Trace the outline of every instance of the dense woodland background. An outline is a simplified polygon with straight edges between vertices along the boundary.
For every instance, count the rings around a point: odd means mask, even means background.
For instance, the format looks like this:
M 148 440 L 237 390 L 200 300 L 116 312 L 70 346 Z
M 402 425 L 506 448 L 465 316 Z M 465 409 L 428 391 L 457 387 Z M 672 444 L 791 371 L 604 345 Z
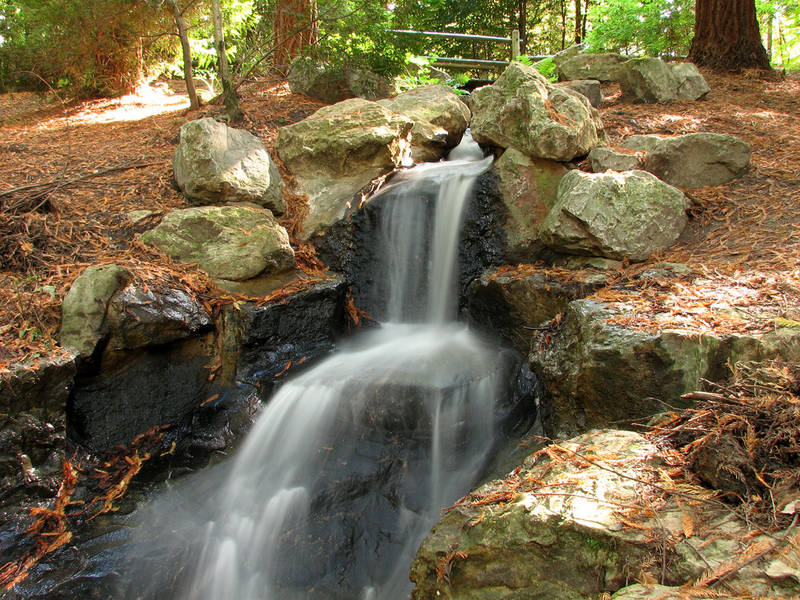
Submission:
M 183 77 L 185 67 L 212 84 L 220 80 L 220 56 L 227 58 L 234 87 L 251 76 L 274 70 L 284 73 L 291 59 L 303 53 L 322 58 L 335 65 L 363 67 L 387 76 L 403 75 L 415 84 L 422 55 L 508 59 L 508 45 L 397 35 L 392 28 L 507 36 L 515 29 L 520 31 L 522 54 L 535 55 L 551 54 L 578 42 L 586 42 L 593 51 L 609 51 L 674 59 L 688 56 L 696 63 L 727 69 L 758 67 L 792 70 L 800 68 L 800 2 L 793 0 L 396 0 L 116 0 L 87 2 L 83 0 L 0 0 L 0 91 L 27 89 L 68 89 L 71 95 L 87 97 L 119 95 L 156 76 Z M 214 40 L 214 7 L 221 13 L 224 52 L 220 54 Z M 185 47 L 181 52 L 180 33 L 184 32 Z

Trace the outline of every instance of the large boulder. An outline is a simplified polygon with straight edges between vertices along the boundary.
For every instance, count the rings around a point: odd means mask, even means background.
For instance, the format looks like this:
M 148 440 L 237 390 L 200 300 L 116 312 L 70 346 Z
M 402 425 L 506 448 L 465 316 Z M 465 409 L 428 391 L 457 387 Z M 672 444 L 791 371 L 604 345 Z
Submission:
M 470 285 L 466 308 L 470 324 L 479 329 L 488 331 L 527 356 L 538 328 L 564 311 L 571 300 L 585 297 L 607 284 L 609 278 L 598 270 L 543 269 L 532 265 L 519 265 L 513 268 L 503 267 L 486 271 Z
M 559 77 L 562 81 L 590 79 L 605 82 L 617 80 L 619 67 L 625 62 L 626 58 L 618 54 L 605 53 L 605 54 L 581 53 L 556 62 Z
M 110 298 L 127 284 L 131 276 L 127 270 L 119 265 L 110 264 L 89 267 L 74 281 L 62 304 L 62 320 L 60 340 L 62 346 L 75 349 L 80 357 L 87 358 L 93 354 L 99 341 L 108 334 L 106 316 Z
M 567 81 L 561 84 L 583 95 L 589 100 L 591 105 L 596 108 L 600 107 L 604 101 L 601 84 L 598 80 L 590 79 L 579 79 L 577 80 Z
M 459 143 L 470 119 L 470 110 L 455 92 L 449 87 L 437 84 L 418 87 L 390 99 L 378 101 L 392 112 L 407 116 L 415 122 L 411 130 L 412 158 L 418 162 L 438 160 L 446 151 Z
M 592 148 L 601 144 L 604 132 L 597 110 L 592 107 L 586 97 L 572 90 L 549 83 L 535 68 L 513 62 L 493 85 L 480 88 L 473 92 L 471 106 L 473 114 L 471 129 L 474 139 L 480 143 L 506 148 L 513 147 L 531 157 L 563 161 L 568 161 L 587 154 Z
M 539 228 L 556 202 L 559 183 L 568 170 L 559 162 L 542 159 L 531 158 L 514 148 L 508 148 L 496 162 L 494 167 L 506 212 L 505 227 L 507 242 L 505 257 L 510 262 L 523 262 L 532 260 L 539 252 L 542 246 L 539 236 Z
M 402 163 L 409 144 L 408 137 L 415 122 L 410 118 L 393 112 L 381 105 L 361 99 L 351 99 L 321 109 L 303 121 L 282 128 L 279 132 L 277 143 L 278 152 L 285 165 L 294 175 L 302 193 L 308 194 L 309 210 L 303 222 L 302 238 L 309 239 L 315 232 L 321 232 L 344 216 L 352 204 L 355 194 L 377 177 L 384 174 Z
M 703 100 L 711 89 L 705 79 L 693 63 L 675 63 L 669 65 L 673 76 L 677 83 L 677 94 L 679 98 L 691 100 Z
M 672 101 L 678 98 L 678 82 L 670 67 L 659 58 L 644 57 L 631 59 L 623 63 L 620 67 L 617 75 L 623 94 L 623 99 L 635 102 L 655 103 Z
M 752 150 L 747 143 L 732 135 L 702 132 L 670 137 L 661 137 L 654 135 L 631 136 L 623 142 L 622 147 L 631 150 L 647 152 L 644 162 L 644 168 L 669 184 L 684 188 L 692 188 L 725 184 L 741 175 L 749 167 Z
M 743 588 L 760 597 L 792 597 L 800 580 L 800 562 L 794 552 L 759 553 L 760 549 L 772 547 L 775 539 L 757 531 L 750 533 L 748 524 L 723 505 L 708 502 L 708 490 L 686 483 L 672 484 L 657 446 L 635 432 L 602 430 L 552 445 L 530 455 L 505 478 L 487 483 L 458 502 L 435 526 L 422 543 L 409 571 L 415 586 L 412 599 L 475 600 L 525 599 L 530 600 L 596 600 L 622 589 L 635 581 L 660 581 L 669 586 L 686 586 L 686 597 L 701 597 L 703 590 L 694 595 L 690 586 L 707 573 L 728 573 L 724 578 L 732 589 Z M 619 595 L 620 598 L 672 598 L 668 596 Z M 791 532 L 791 540 L 800 540 L 800 534 Z
M 541 227 L 541 240 L 555 251 L 570 254 L 584 254 L 622 260 L 645 261 L 652 253 L 670 246 L 676 241 L 688 222 L 686 211 L 689 204 L 682 192 L 644 171 L 611 172 L 594 174 L 573 170 L 563 177 L 558 189 L 558 199 Z
M 294 255 L 286 230 L 278 223 L 270 212 L 250 207 L 227 206 L 223 207 L 197 207 L 173 211 L 166 215 L 159 226 L 139 236 L 143 242 L 157 247 L 174 259 L 184 262 L 197 262 L 200 268 L 215 278 L 238 281 L 253 278 L 265 272 L 281 272 L 292 268 L 295 264 Z
M 281 178 L 278 170 L 262 142 L 258 138 L 246 131 L 232 128 L 211 118 L 207 117 L 186 123 L 181 127 L 180 141 L 174 157 L 174 174 L 176 182 L 191 203 L 199 205 L 232 202 L 244 202 L 253 203 L 269 208 L 274 214 L 284 214 L 285 204 L 281 191 Z
M 689 406 L 692 401 L 680 399 L 681 395 L 699 388 L 702 379 L 717 381 L 727 378 L 730 364 L 742 361 L 775 359 L 796 360 L 800 357 L 800 334 L 786 327 L 761 335 L 718 335 L 663 328 L 653 321 L 651 328 L 631 326 L 621 321 L 631 314 L 631 305 L 624 303 L 603 303 L 589 298 L 569 302 L 556 334 L 550 334 L 547 341 L 540 336 L 529 358 L 546 391 L 547 401 L 546 427 L 552 435 L 562 436 L 610 424 L 645 419 L 664 410 L 665 403 L 679 408 Z
M 388 97 L 392 93 L 391 83 L 386 79 L 367 70 L 334 66 L 305 57 L 301 57 L 292 62 L 288 75 L 288 82 L 292 93 L 303 94 L 329 104 L 333 104 L 347 99 L 359 97 L 369 100 L 376 100 Z

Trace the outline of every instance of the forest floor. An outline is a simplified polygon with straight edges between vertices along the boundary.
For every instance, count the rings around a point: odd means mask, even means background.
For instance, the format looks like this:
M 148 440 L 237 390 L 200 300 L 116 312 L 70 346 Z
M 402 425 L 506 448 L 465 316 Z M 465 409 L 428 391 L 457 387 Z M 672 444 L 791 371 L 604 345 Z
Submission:
M 3 176 L 0 182 L 0 370 L 12 361 L 31 360 L 59 352 L 60 303 L 75 278 L 89 265 L 115 262 L 147 281 L 168 280 L 186 287 L 207 301 L 232 301 L 196 268 L 178 263 L 137 241 L 134 235 L 153 227 L 166 212 L 187 205 L 172 183 L 172 157 L 182 123 L 222 111 L 211 104 L 189 112 L 187 99 L 160 83 L 123 98 L 64 103 L 57 98 L 29 93 L 0 94 L 0 158 Z M 688 191 L 693 204 L 690 226 L 677 245 L 643 264 L 625 265 L 599 297 L 635 302 L 632 325 L 654 326 L 648 315 L 658 313 L 657 326 L 679 327 L 700 333 L 709 331 L 768 330 L 779 318 L 793 324 L 800 319 L 800 79 L 753 74 L 723 75 L 705 72 L 712 90 L 706 101 L 680 101 L 653 105 L 622 103 L 616 84 L 605 85 L 606 102 L 600 111 L 611 145 L 635 133 L 677 134 L 704 131 L 738 135 L 753 147 L 752 165 L 745 175 L 726 185 Z M 242 88 L 245 127 L 263 140 L 275 158 L 274 145 L 279 127 L 302 120 L 322 104 L 291 92 L 283 81 L 258 81 Z M 624 285 L 648 266 L 664 261 L 688 264 L 693 274 L 657 288 Z M 292 233 L 303 209 L 302 202 L 292 198 L 282 221 Z M 151 211 L 134 225 L 130 211 Z

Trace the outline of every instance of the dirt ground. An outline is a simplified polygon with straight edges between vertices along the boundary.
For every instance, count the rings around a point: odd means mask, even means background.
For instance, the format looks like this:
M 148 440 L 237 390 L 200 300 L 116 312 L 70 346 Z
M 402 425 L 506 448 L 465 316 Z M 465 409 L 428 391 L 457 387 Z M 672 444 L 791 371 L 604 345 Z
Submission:
M 146 281 L 171 280 L 214 302 L 228 301 L 197 268 L 180 264 L 137 242 L 134 234 L 150 229 L 167 211 L 188 205 L 173 185 L 171 161 L 181 124 L 189 120 L 221 113 L 221 107 L 208 105 L 189 112 L 187 99 L 161 84 L 121 98 L 65 104 L 52 95 L 17 93 L 0 95 L 0 340 L 0 370 L 13 361 L 29 360 L 59 352 L 57 341 L 61 301 L 75 278 L 90 264 L 116 262 Z M 800 323 L 800 100 L 800 80 L 755 74 L 723 75 L 705 72 L 712 90 L 707 101 L 638 105 L 622 102 L 614 84 L 605 87 L 607 101 L 601 111 L 610 143 L 618 143 L 628 135 L 646 133 L 675 134 L 703 131 L 735 134 L 750 144 L 754 152 L 750 171 L 730 184 L 691 191 L 691 223 L 678 245 L 642 264 L 624 266 L 617 274 L 614 284 L 598 293 L 601 298 L 632 301 L 631 325 L 646 327 L 676 326 L 693 331 L 765 330 L 775 326 L 776 318 Z M 261 138 L 273 154 L 278 128 L 305 118 L 322 104 L 290 92 L 284 81 L 260 81 L 244 87 L 241 101 L 247 117 L 244 127 Z M 663 261 L 685 263 L 693 274 L 655 287 L 633 288 L 625 283 L 648 266 Z M 303 207 L 295 198 L 282 222 L 293 232 Z M 130 211 L 152 211 L 134 225 Z

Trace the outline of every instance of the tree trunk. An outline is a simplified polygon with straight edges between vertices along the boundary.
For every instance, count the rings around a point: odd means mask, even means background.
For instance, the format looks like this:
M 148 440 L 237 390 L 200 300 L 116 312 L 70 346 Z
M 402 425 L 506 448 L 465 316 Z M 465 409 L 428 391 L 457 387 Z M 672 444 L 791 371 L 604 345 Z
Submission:
M 273 33 L 275 49 L 273 63 L 278 68 L 286 68 L 292 60 L 301 54 L 303 50 L 317 41 L 318 32 L 317 21 L 317 5 L 316 0 L 278 0 L 276 5 L 273 23 Z
M 517 28 L 519 32 L 520 47 L 519 48 L 521 54 L 526 54 L 527 45 L 526 41 L 527 37 L 527 0 L 519 0 L 518 5 L 518 19 Z
M 176 0 L 168 0 L 168 4 L 172 7 L 174 20 L 176 25 L 181 43 L 182 51 L 184 76 L 191 109 L 199 108 L 200 104 L 194 84 L 193 75 L 191 51 L 189 43 L 186 23 L 178 6 Z
M 761 41 L 756 13 L 755 0 L 696 0 L 695 13 L 696 11 L 695 33 L 689 54 L 689 59 L 696 64 L 723 70 L 737 70 L 743 68 L 770 68 L 769 59 Z
M 561 13 L 560 11 L 561 19 L 561 50 L 564 50 L 566 46 L 566 9 L 565 0 L 561 0 L 560 5 Z
M 232 79 L 227 58 L 224 38 L 222 14 L 220 4 L 220 0 L 212 0 L 212 16 L 214 31 L 215 48 L 218 60 L 220 78 L 222 83 L 224 104 L 230 122 L 236 122 L 242 119 L 243 115 Z
M 580 44 L 583 38 L 582 33 L 582 0 L 575 0 L 575 33 L 574 40 L 576 44 Z

